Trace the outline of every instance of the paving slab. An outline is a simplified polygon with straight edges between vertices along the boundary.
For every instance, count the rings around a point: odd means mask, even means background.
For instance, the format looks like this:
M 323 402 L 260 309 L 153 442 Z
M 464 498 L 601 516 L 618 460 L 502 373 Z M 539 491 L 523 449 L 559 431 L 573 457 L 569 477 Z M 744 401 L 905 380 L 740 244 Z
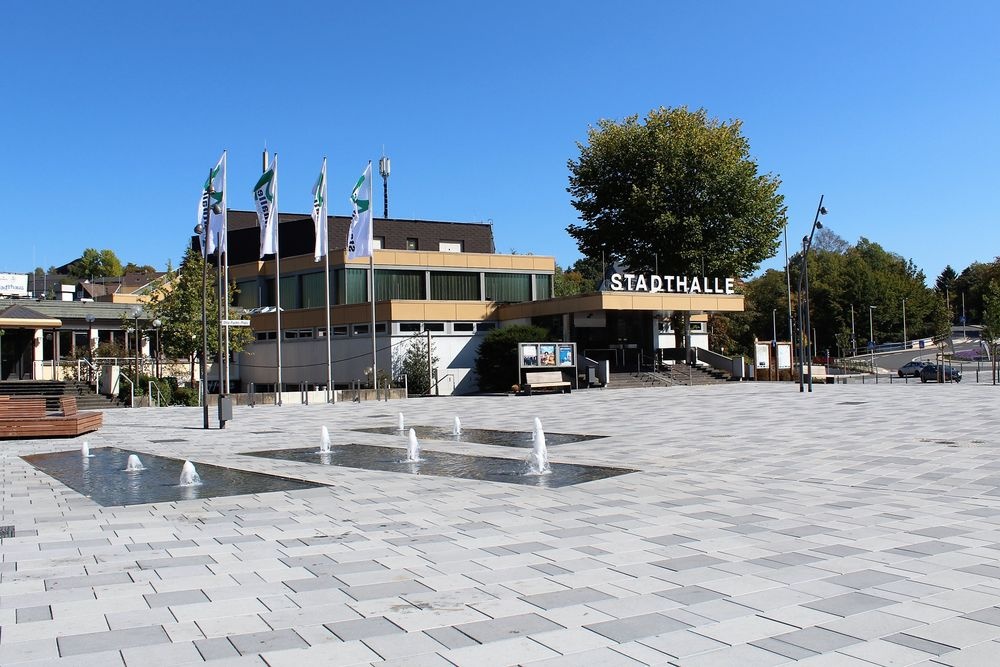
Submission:
M 482 665 L 511 663 L 575 664 L 771 665 L 797 659 L 805 665 L 894 664 L 907 661 L 969 666 L 994 657 L 1000 628 L 1000 421 L 982 408 L 997 399 L 989 385 L 817 385 L 809 395 L 789 384 L 731 383 L 723 386 L 585 391 L 536 397 L 484 396 L 325 405 L 240 406 L 224 431 L 201 429 L 201 410 L 186 408 L 108 410 L 103 429 L 82 439 L 6 441 L 0 456 L 0 514 L 16 533 L 0 542 L 0 663 L 63 664 L 179 664 L 199 660 L 240 666 L 293 664 Z M 245 456 L 250 451 L 319 445 L 321 426 L 328 426 L 333 444 L 406 448 L 405 438 L 355 429 L 396 424 L 398 411 L 412 424 L 447 427 L 457 415 L 467 427 L 530 432 L 537 416 L 548 431 L 605 436 L 551 448 L 552 462 L 628 467 L 637 472 L 560 489 L 344 468 Z M 319 489 L 103 508 L 27 464 L 20 456 L 78 449 L 85 438 L 92 448 L 108 446 L 314 482 Z M 427 440 L 425 449 L 522 461 L 526 453 L 496 446 Z M 916 416 L 928 429 L 914 431 Z

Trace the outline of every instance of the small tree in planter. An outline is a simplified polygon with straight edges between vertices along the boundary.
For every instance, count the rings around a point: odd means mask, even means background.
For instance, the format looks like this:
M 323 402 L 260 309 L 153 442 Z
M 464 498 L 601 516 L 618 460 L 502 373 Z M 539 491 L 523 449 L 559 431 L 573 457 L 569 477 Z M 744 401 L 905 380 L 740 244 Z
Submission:
M 439 363 L 440 359 L 434 355 L 434 346 L 432 341 L 429 350 L 426 338 L 418 333 L 410 338 L 406 352 L 399 361 L 396 376 L 407 375 L 408 393 L 412 395 L 428 395 L 432 389 L 432 379 L 428 373 L 428 354 L 431 354 L 431 366 L 435 366 Z

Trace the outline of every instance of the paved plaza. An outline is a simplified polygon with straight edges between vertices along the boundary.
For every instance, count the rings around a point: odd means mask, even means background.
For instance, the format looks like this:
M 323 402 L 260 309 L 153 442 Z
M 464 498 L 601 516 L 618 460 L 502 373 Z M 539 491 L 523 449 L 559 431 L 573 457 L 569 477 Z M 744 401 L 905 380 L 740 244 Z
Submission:
M 324 405 L 240 408 L 226 430 L 202 431 L 200 409 L 174 408 L 107 411 L 104 429 L 83 439 L 0 442 L 0 526 L 13 526 L 14 536 L 0 541 L 0 665 L 228 665 L 531 666 L 722 665 L 1000 665 L 1000 388 L 971 384 L 816 385 L 813 395 L 801 395 L 794 386 L 763 383 L 616 391 L 589 390 L 566 395 L 458 397 Z M 410 425 L 450 426 L 455 415 L 465 427 L 530 431 L 537 415 L 547 431 L 608 436 L 549 448 L 550 461 L 634 468 L 638 472 L 557 489 L 336 467 L 244 456 L 248 451 L 319 446 L 321 426 L 328 426 L 333 445 L 361 444 L 406 447 L 406 438 L 351 430 L 396 424 L 399 411 Z M 79 449 L 85 439 L 92 449 L 106 446 L 324 483 L 318 489 L 104 508 L 25 463 L 20 455 Z M 524 459 L 528 449 L 425 440 L 423 449 Z

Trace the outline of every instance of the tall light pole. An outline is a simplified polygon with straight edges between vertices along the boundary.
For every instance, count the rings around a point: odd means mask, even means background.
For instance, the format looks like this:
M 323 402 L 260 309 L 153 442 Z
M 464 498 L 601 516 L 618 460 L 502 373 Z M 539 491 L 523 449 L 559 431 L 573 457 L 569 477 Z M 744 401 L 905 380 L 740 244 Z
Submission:
M 91 313 L 87 313 L 84 318 L 88 324 L 87 353 L 88 367 L 88 384 L 93 383 L 93 353 L 94 349 L 93 340 L 93 325 L 96 319 L 96 317 Z
M 152 325 L 154 328 L 156 337 L 155 342 L 155 375 L 159 380 L 160 376 L 160 329 L 162 322 L 159 318 L 153 320 Z
M 807 237 L 803 237 L 803 248 L 798 290 L 799 300 L 799 318 L 800 332 L 799 336 L 800 354 L 800 392 L 804 392 L 803 383 L 803 363 L 808 353 L 809 378 L 808 389 L 812 393 L 812 374 L 813 340 L 809 335 L 811 331 L 811 326 L 809 314 L 808 293 L 808 267 L 807 262 L 808 254 L 816 229 L 822 229 L 822 224 L 819 219 L 821 215 L 825 215 L 828 211 L 823 205 L 824 196 L 821 195 L 810 233 Z M 803 349 L 805 342 L 802 337 L 803 331 L 808 341 L 808 349 Z M 805 320 L 803 323 L 803 308 L 805 315 Z
M 875 371 L 874 357 L 875 347 L 873 328 L 873 312 L 876 306 L 870 304 L 869 309 L 870 327 L 869 350 L 870 350 L 871 366 L 872 370 L 875 375 L 875 381 L 878 382 L 878 375 Z
M 902 299 L 902 311 L 903 333 L 903 349 L 909 349 L 907 342 L 906 315 L 906 311 L 905 307 L 906 303 L 906 299 L 904 296 Z
M 139 319 L 142 313 L 142 308 L 137 305 L 131 309 L 131 313 L 134 319 L 134 336 L 135 358 L 135 371 L 134 382 L 137 383 L 139 382 L 140 369 L 139 364 L 141 334 L 139 328 Z
M 854 306 L 855 305 L 851 304 L 851 334 L 852 356 L 857 356 L 856 334 L 855 329 L 855 317 Z
M 774 370 L 776 379 L 779 379 L 777 365 L 777 340 L 776 317 L 776 307 L 772 311 L 772 328 L 773 334 L 771 346 L 775 357 Z

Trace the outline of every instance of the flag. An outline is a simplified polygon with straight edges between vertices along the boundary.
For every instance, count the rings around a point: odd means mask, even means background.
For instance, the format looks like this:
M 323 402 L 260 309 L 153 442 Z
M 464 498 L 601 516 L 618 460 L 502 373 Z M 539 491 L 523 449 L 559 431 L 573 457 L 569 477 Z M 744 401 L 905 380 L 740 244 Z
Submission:
M 270 162 L 269 167 L 260 178 L 252 190 L 258 217 L 258 224 L 260 228 L 260 259 L 266 255 L 278 253 L 278 225 L 276 199 L 277 195 L 277 153 Z
M 313 207 L 312 216 L 315 228 L 315 242 L 314 259 L 317 263 L 323 257 L 327 255 L 328 247 L 328 218 L 327 195 L 327 163 L 324 157 L 322 168 L 312 190 L 313 198 Z
M 355 185 L 351 195 L 351 201 L 353 209 L 347 244 L 348 254 L 348 259 L 363 257 L 372 257 L 373 234 L 372 223 L 371 200 L 372 187 L 371 166 L 370 161 Z
M 201 238 L 203 256 L 218 251 L 225 254 L 227 248 L 226 229 L 226 200 L 225 193 L 226 171 L 226 153 L 224 152 L 218 163 L 211 171 L 211 176 L 205 181 L 199 203 L 198 220 L 206 231 Z M 213 212 L 215 207 L 219 209 L 219 213 Z

